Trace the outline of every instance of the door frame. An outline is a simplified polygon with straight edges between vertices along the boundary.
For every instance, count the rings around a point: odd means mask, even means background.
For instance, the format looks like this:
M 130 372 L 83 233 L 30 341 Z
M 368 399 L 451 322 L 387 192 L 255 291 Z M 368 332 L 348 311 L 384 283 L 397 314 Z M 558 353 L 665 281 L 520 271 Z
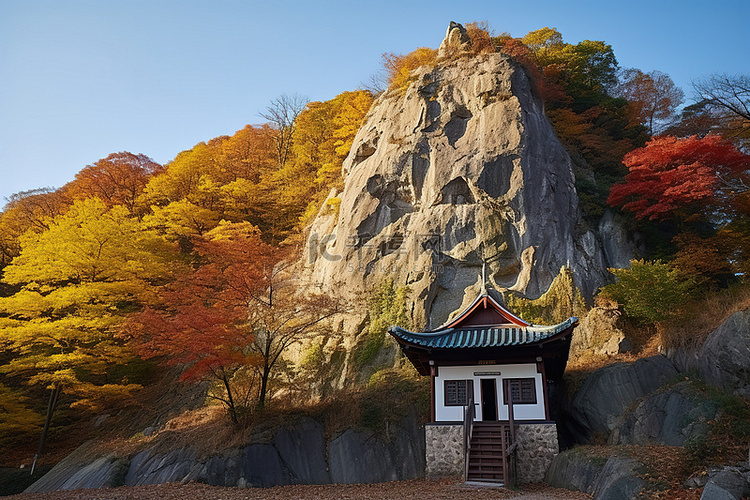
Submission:
M 482 413 L 482 421 L 499 421 L 499 416 L 497 382 L 497 378 L 479 378 L 480 385 L 480 396 L 481 400 L 480 405 Z M 494 408 L 494 419 L 489 419 L 485 410 L 485 408 L 491 403 L 490 408 Z M 488 394 L 485 397 L 485 386 L 492 388 L 492 395 Z M 492 397 L 491 401 L 487 398 Z

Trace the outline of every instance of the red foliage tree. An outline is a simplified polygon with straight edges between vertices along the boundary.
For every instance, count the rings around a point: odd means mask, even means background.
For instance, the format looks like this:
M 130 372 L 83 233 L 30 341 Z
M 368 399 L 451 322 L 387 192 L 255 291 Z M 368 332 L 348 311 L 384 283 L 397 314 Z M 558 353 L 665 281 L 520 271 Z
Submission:
M 318 324 L 338 310 L 336 302 L 324 296 L 296 293 L 300 288 L 286 263 L 288 252 L 264 243 L 257 228 L 247 223 L 223 223 L 203 237 L 194 238 L 195 249 L 201 265 L 165 289 L 162 295 L 164 305 L 159 309 L 147 309 L 131 317 L 130 331 L 142 355 L 149 357 L 164 356 L 167 364 L 188 364 L 184 378 L 213 377 L 221 382 L 226 393 L 213 396 L 226 404 L 232 421 L 239 424 L 238 409 L 247 406 L 252 397 L 257 397 L 257 406 L 265 405 L 270 375 L 286 348 L 314 330 Z M 239 370 L 248 368 L 254 375 L 255 383 L 244 383 L 245 392 L 240 395 L 239 384 L 234 385 L 233 376 Z
M 656 220 L 674 217 L 681 211 L 697 211 L 708 206 L 715 209 L 730 211 L 733 198 L 747 191 L 746 172 L 750 167 L 750 156 L 742 153 L 730 143 L 715 135 L 711 135 L 701 138 L 694 136 L 682 139 L 670 136 L 657 137 L 643 147 L 628 153 L 622 161 L 629 170 L 624 183 L 613 186 L 608 199 L 609 204 L 635 213 L 636 218 Z

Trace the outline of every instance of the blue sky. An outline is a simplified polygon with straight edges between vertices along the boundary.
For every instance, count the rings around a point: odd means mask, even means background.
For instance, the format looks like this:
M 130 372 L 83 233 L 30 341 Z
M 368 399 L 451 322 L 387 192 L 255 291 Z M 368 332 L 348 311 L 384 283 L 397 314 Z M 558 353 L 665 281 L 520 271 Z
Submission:
M 713 73 L 750 74 L 746 23 L 750 15 L 748 0 L 599 2 L 549 0 L 460 2 L 436 0 L 422 3 L 385 0 L 363 2 L 330 0 L 312 1 L 282 0 L 266 1 L 53 0 L 0 0 L 0 205 L 11 193 L 45 186 L 58 187 L 71 180 L 78 170 L 116 151 L 144 153 L 163 164 L 197 143 L 262 121 L 259 115 L 272 99 L 284 93 L 299 93 L 313 100 L 328 100 L 341 92 L 355 89 L 378 69 L 382 52 L 406 53 L 420 46 L 438 47 L 449 21 L 487 20 L 496 33 L 507 32 L 516 37 L 545 26 L 556 27 L 567 42 L 576 43 L 584 39 L 603 40 L 612 45 L 621 66 L 667 72 L 690 98 L 690 81 Z

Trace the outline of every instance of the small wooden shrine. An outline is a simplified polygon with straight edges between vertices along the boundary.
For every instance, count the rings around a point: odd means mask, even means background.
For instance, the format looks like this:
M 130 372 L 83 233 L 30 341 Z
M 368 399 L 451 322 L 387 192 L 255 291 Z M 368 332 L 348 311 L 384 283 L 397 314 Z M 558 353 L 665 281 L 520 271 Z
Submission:
M 545 326 L 533 325 L 515 315 L 502 305 L 499 295 L 483 288 L 480 294 L 465 310 L 436 330 L 416 333 L 394 326 L 388 329 L 419 373 L 431 377 L 431 423 L 426 427 L 428 476 L 437 477 L 462 472 L 467 480 L 501 483 L 539 481 L 558 449 L 556 426 L 552 419 L 556 412 L 550 401 L 550 388 L 560 381 L 567 361 L 572 332 L 578 321 L 574 316 L 557 325 Z M 447 449 L 445 444 L 457 433 L 462 436 L 453 440 L 463 444 L 464 450 Z M 515 478 L 514 470 L 522 471 Z M 460 461 L 464 471 L 458 470 Z

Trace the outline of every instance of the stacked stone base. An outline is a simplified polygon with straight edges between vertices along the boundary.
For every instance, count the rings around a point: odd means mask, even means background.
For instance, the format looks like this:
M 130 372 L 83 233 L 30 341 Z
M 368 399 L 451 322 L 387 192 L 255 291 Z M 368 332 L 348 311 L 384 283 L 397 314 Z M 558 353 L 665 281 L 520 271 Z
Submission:
M 547 423 L 517 423 L 516 436 L 518 442 L 517 457 L 517 467 L 518 479 L 520 483 L 529 483 L 543 481 L 545 473 L 559 451 L 556 425 L 552 422 Z M 426 456 L 426 476 L 431 479 L 450 477 L 463 478 L 465 463 L 463 444 L 463 424 L 457 423 L 430 423 L 425 426 Z

